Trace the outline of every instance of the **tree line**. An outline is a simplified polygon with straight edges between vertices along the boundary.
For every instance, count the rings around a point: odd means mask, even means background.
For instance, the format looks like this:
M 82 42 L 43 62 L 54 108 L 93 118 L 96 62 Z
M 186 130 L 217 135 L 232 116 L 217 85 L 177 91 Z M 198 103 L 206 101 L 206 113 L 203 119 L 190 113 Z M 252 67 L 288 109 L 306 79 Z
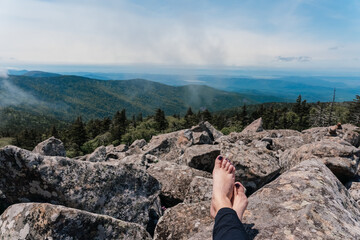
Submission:
M 236 109 L 213 113 L 206 109 L 195 112 L 190 106 L 185 115 L 175 114 L 171 116 L 166 116 L 165 112 L 161 109 L 156 109 L 153 115 L 143 117 L 141 113 L 128 117 L 125 109 L 117 111 L 112 118 L 106 117 L 102 119 L 93 119 L 87 122 L 83 121 L 81 116 L 77 117 L 72 123 L 65 127 L 58 129 L 56 125 L 45 131 L 37 131 L 33 129 L 26 129 L 15 135 L 13 144 L 26 149 L 32 150 L 38 143 L 51 136 L 59 138 L 63 141 L 69 157 L 72 157 L 90 153 L 99 146 L 112 144 L 117 145 L 122 143 L 126 144 L 130 144 L 137 139 L 141 139 L 150 140 L 152 136 L 162 133 L 171 132 L 192 127 L 202 121 L 208 121 L 219 130 L 226 134 L 234 131 L 238 132 L 244 129 L 246 126 L 259 117 L 263 117 L 263 127 L 266 129 L 292 129 L 300 131 L 312 127 L 320 127 L 333 125 L 339 122 L 346 123 L 350 123 L 360 126 L 360 97 L 358 94 L 352 102 L 336 103 L 334 101 L 329 103 L 320 102 L 314 103 L 309 103 L 299 95 L 295 103 L 266 103 L 258 105 L 244 105 Z

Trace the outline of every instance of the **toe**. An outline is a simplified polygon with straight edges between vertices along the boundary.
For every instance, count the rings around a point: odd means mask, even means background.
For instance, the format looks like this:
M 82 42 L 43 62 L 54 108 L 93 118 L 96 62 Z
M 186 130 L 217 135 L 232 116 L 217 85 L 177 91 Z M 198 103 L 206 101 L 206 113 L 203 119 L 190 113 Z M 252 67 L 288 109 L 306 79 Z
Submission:
M 225 168 L 227 163 L 229 162 L 224 159 L 221 164 L 221 167 L 224 168 Z
M 215 160 L 214 167 L 217 168 L 221 168 L 223 158 L 220 154 Z
M 231 174 L 235 173 L 235 168 L 232 164 L 230 168 L 230 172 Z
M 225 169 L 228 173 L 231 165 L 228 161 L 224 161 L 226 162 L 225 165 L 224 169 Z

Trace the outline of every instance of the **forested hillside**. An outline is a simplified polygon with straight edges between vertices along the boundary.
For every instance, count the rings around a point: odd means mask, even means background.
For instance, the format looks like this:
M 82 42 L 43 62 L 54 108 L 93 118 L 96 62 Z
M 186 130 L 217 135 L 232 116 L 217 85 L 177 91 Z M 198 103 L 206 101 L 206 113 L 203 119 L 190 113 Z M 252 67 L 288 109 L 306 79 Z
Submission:
M 245 95 L 217 90 L 203 85 L 189 85 L 176 87 L 140 79 L 117 81 L 104 81 L 75 76 L 64 76 L 44 77 L 44 72 L 38 77 L 39 73 L 31 75 L 36 77 L 20 76 L 11 76 L 7 79 L 2 79 L 1 90 L 3 97 L 0 106 L 9 105 L 15 108 L 54 117 L 60 120 L 73 120 L 77 115 L 82 115 L 84 120 L 89 120 L 95 118 L 101 118 L 113 115 L 117 109 L 126 109 L 129 115 L 137 114 L 141 113 L 145 116 L 152 114 L 156 108 L 161 108 L 168 114 L 184 114 L 187 108 L 191 107 L 196 110 L 203 109 L 208 109 L 211 111 L 216 111 L 245 104 L 257 103 Z

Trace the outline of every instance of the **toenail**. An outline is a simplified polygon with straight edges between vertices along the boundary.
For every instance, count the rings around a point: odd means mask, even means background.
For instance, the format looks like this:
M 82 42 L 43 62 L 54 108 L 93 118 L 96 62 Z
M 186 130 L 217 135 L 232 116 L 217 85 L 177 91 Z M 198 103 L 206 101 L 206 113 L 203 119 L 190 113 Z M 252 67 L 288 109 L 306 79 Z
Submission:
M 225 159 L 229 162 L 231 161 L 227 158 Z
M 240 186 L 241 185 L 237 183 L 235 184 L 236 188 L 239 188 Z
M 223 160 L 223 157 L 222 156 L 218 156 L 219 161 L 220 160 Z

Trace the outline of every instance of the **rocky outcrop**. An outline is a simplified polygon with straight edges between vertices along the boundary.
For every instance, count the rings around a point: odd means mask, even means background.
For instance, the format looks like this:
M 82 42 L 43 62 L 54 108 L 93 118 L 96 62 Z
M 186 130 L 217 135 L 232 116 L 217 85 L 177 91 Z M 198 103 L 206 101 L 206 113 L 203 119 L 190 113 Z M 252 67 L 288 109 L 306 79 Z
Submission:
M 63 142 L 61 140 L 54 138 L 56 137 L 52 137 L 40 143 L 35 147 L 33 151 L 34 153 L 38 153 L 45 156 L 66 156 L 66 153 Z
M 337 129 L 335 135 L 331 135 L 329 132 L 329 128 L 327 127 L 318 127 L 309 129 L 302 131 L 302 135 L 305 143 L 311 143 L 325 139 L 331 140 L 334 141 L 344 140 L 348 142 L 352 145 L 356 147 L 359 147 L 360 143 L 360 137 L 359 128 L 351 124 L 343 124 L 345 125 L 341 125 L 341 129 Z
M 12 146 L 8 146 L 0 149 L 0 173 L 1 177 L 0 186 L 0 190 L 5 196 L 8 204 L 12 204 L 22 202 L 45 202 L 62 205 L 101 214 L 105 214 L 126 221 L 138 223 L 144 226 L 154 226 L 160 213 L 160 204 L 158 196 L 160 192 L 160 185 L 158 181 L 147 173 L 144 166 L 116 161 L 102 162 L 93 162 L 74 160 L 62 157 L 48 157 L 37 154 Z
M 313 158 L 317 158 L 321 160 L 341 181 L 345 182 L 349 180 L 355 176 L 359 162 L 360 154 L 360 149 L 356 148 L 349 143 L 345 141 L 335 142 L 328 139 L 304 145 L 299 148 L 295 148 L 289 149 L 280 155 L 280 164 L 283 170 L 283 171 L 289 169 L 299 163 L 299 162 Z
M 110 239 L 123 239 L 146 240 L 150 240 L 151 236 L 144 228 L 137 224 L 125 222 L 105 215 L 94 214 L 88 212 L 62 206 L 43 203 L 23 203 L 10 206 L 0 217 L 0 239 L 97 239 L 101 240 Z
M 220 153 L 220 149 L 218 145 L 194 145 L 194 146 L 187 148 L 182 158 L 185 163 L 189 166 L 196 169 L 203 170 L 211 173 L 214 167 L 214 162 L 216 158 Z
M 301 163 L 282 175 L 274 181 L 265 186 L 250 197 L 249 202 L 248 209 L 245 213 L 243 221 L 246 224 L 248 233 L 255 239 L 357 239 L 360 234 L 360 211 L 359 206 L 351 197 L 345 188 L 325 165 L 321 161 L 315 160 L 309 160 Z
M 201 203 L 186 204 L 182 203 L 177 205 L 174 207 L 167 210 L 166 211 L 163 217 L 161 217 L 156 227 L 154 237 L 155 240 L 170 240 L 174 239 L 183 240 L 187 240 L 193 236 L 203 231 L 205 227 L 207 227 L 213 223 L 213 219 L 211 217 L 209 213 L 210 201 L 200 202 Z
M 188 166 L 180 165 L 170 162 L 160 161 L 154 164 L 151 164 L 147 171 L 150 175 L 157 179 L 161 184 L 161 194 L 162 202 L 166 207 L 175 205 L 183 201 L 188 191 L 189 187 L 192 182 L 197 176 L 211 178 L 211 174 L 203 171 L 197 170 Z

